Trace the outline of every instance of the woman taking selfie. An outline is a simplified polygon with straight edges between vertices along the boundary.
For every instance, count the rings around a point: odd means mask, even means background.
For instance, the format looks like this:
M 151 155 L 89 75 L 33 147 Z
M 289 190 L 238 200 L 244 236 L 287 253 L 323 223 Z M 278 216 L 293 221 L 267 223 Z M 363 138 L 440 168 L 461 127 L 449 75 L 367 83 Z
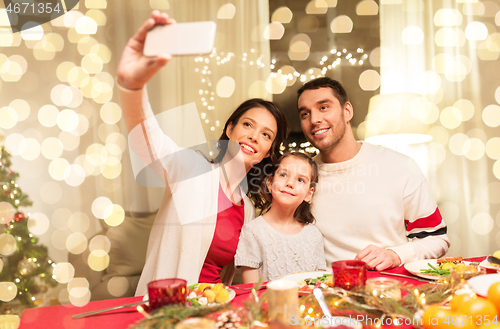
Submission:
M 117 78 L 123 115 L 130 133 L 129 142 L 133 149 L 136 140 L 144 140 L 147 145 L 147 154 L 153 154 L 153 158 L 160 159 L 167 183 L 167 188 L 150 235 L 145 265 L 135 295 L 147 294 L 147 284 L 153 280 L 176 277 L 186 279 L 188 283 L 205 282 L 211 283 L 222 282 L 229 285 L 234 273 L 234 257 L 243 223 L 255 218 L 255 208 L 262 208 L 263 202 L 259 196 L 260 183 L 264 178 L 266 165 L 270 166 L 279 156 L 279 147 L 286 137 L 288 129 L 284 115 L 273 103 L 260 99 L 251 99 L 244 102 L 232 113 L 225 125 L 219 141 L 219 155 L 212 161 L 208 161 L 194 151 L 187 150 L 184 157 L 170 156 L 183 150 L 161 131 L 148 102 L 145 86 L 154 74 L 170 60 L 170 55 L 147 57 L 143 54 L 144 44 L 147 33 L 153 26 L 176 23 L 167 15 L 154 10 L 150 17 L 127 43 L 117 68 Z M 175 199 L 172 182 L 181 177 L 192 177 L 194 171 L 198 172 L 196 183 L 189 186 L 189 198 Z M 182 217 L 191 212 L 197 214 L 196 218 L 189 218 L 190 222 L 186 224 Z

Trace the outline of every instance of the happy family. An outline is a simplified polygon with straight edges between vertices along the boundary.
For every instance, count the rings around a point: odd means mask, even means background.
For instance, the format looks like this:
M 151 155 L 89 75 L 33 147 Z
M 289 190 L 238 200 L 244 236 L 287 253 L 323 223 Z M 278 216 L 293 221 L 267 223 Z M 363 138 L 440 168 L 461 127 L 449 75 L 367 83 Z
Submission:
M 142 53 L 147 31 L 156 25 L 176 23 L 167 14 L 154 11 L 125 46 L 117 71 L 117 78 L 123 115 L 130 133 L 129 142 L 137 140 L 136 149 L 142 145 L 145 164 L 159 158 L 161 165 L 158 176 L 165 180 L 167 188 L 150 235 L 145 265 L 135 295 L 146 295 L 148 282 L 159 279 L 176 277 L 185 279 L 190 283 L 202 282 L 230 284 L 236 268 L 241 268 L 244 283 L 273 280 L 295 272 L 325 270 L 333 261 L 352 259 L 363 260 L 369 268 L 381 270 L 398 266 L 413 260 L 442 257 L 450 246 L 444 223 L 425 177 L 415 162 L 406 156 L 386 148 L 356 141 L 351 129 L 353 108 L 342 85 L 337 81 L 324 77 L 308 81 L 298 90 L 297 108 L 302 130 L 308 141 L 321 152 L 313 159 L 301 152 L 280 154 L 280 146 L 287 136 L 288 128 L 284 114 L 271 102 L 261 99 L 250 99 L 239 105 L 226 122 L 218 144 L 219 154 L 211 161 L 196 152 L 182 149 L 160 129 L 149 104 L 145 87 L 154 74 L 170 60 L 170 55 L 147 57 Z

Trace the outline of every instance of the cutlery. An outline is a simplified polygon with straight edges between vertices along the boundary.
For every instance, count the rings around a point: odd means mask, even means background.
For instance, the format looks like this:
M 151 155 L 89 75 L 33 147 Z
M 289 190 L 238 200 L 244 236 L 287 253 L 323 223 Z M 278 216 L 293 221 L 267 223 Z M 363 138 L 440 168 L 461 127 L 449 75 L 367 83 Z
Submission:
M 120 305 L 103 309 L 88 312 L 77 314 L 72 316 L 73 319 L 80 318 L 92 315 L 109 311 L 123 308 L 130 307 L 145 304 L 149 302 L 147 300 L 145 301 L 140 301 L 132 303 Z
M 332 318 L 332 314 L 331 314 L 325 301 L 323 293 L 322 293 L 321 289 L 317 288 L 316 287 L 313 291 L 313 293 L 321 308 L 325 316 Z
M 488 256 L 487 259 L 489 263 L 500 265 L 500 259 L 496 257 L 492 256 Z
M 436 281 L 429 279 L 419 278 L 417 277 L 400 274 L 388 272 L 380 272 L 380 274 L 396 276 L 401 277 L 407 278 L 419 281 L 426 282 L 432 282 L 434 283 Z

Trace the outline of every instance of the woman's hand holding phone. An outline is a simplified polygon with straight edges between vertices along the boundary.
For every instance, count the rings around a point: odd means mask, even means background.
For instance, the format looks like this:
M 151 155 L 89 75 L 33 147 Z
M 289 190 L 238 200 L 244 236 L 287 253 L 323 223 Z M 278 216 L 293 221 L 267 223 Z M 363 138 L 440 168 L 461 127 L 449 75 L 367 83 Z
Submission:
M 171 18 L 165 13 L 161 13 L 155 10 L 127 43 L 120 59 L 117 70 L 117 80 L 119 85 L 130 90 L 137 90 L 142 89 L 147 82 L 151 79 L 153 75 L 171 59 L 170 55 L 166 54 L 150 57 L 144 56 L 144 46 L 147 33 L 154 25 L 163 25 L 174 24 L 175 20 Z

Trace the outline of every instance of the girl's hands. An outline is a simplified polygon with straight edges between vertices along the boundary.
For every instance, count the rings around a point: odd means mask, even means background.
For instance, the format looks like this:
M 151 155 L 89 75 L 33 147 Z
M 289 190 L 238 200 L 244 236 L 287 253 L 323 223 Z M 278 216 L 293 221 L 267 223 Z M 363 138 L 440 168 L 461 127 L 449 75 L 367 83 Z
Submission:
M 127 89 L 136 90 L 142 89 L 155 73 L 171 59 L 171 54 L 166 54 L 153 57 L 148 57 L 143 54 L 144 45 L 147 33 L 153 26 L 171 24 L 175 23 L 175 20 L 170 18 L 166 13 L 160 13 L 156 9 L 137 31 L 133 37 L 129 39 L 122 54 L 117 70 L 117 80 L 119 85 Z

